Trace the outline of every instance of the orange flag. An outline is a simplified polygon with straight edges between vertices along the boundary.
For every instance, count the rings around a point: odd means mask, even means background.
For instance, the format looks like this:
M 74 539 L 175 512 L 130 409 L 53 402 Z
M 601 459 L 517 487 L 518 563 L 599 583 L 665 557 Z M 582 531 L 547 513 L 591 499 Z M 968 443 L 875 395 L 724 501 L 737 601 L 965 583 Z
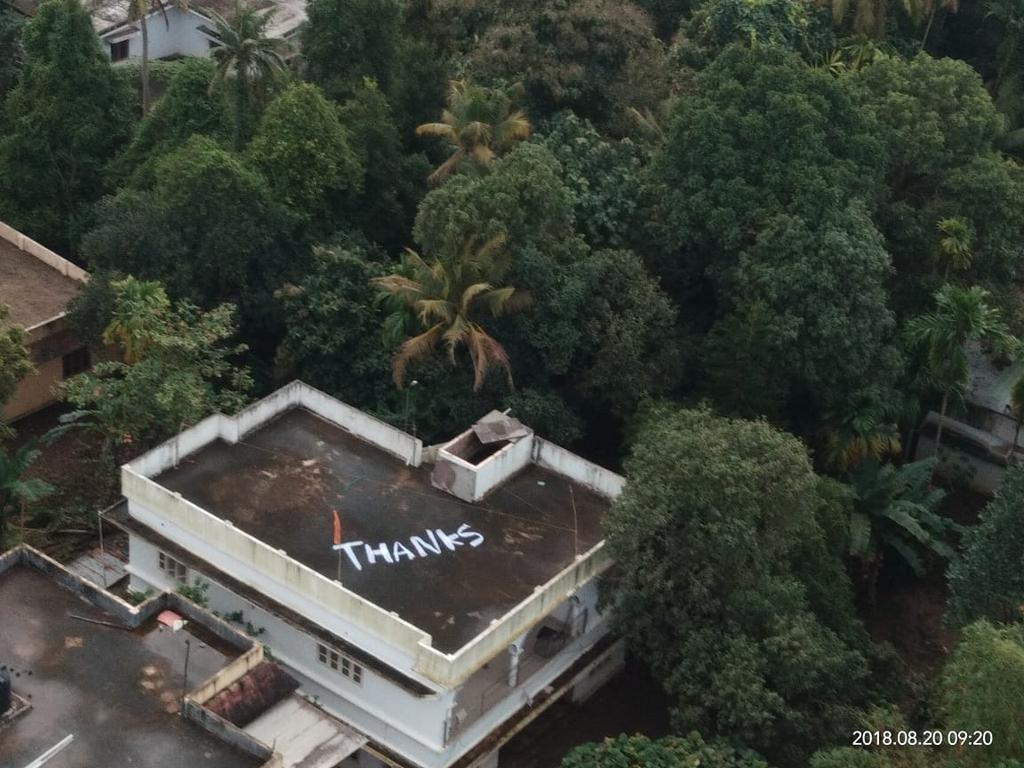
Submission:
M 333 517 L 333 543 L 335 547 L 339 546 L 341 543 L 341 524 L 339 515 L 336 509 L 332 509 Z

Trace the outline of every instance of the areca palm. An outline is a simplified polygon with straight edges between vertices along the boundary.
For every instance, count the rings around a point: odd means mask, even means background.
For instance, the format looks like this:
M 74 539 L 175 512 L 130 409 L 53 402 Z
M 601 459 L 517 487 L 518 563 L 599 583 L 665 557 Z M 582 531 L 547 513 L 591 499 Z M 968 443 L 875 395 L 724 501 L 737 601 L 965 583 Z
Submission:
M 6 536 L 7 519 L 21 505 L 33 502 L 51 493 L 53 489 L 51 485 L 37 478 L 29 478 L 25 477 L 27 471 L 40 454 L 33 441 L 10 454 L 0 447 L 0 550 L 2 550 Z
M 443 111 L 440 122 L 422 124 L 415 129 L 418 135 L 433 136 L 445 139 L 453 148 L 452 154 L 427 179 L 432 183 L 441 183 L 456 170 L 467 157 L 478 166 L 486 166 L 499 154 L 530 135 L 531 125 L 524 112 L 514 108 L 512 97 L 509 92 L 474 85 L 467 80 L 455 80 L 450 83 L 447 106 Z
M 968 379 L 969 369 L 965 346 L 971 340 L 988 343 L 1000 353 L 1010 353 L 1019 345 L 1008 329 L 999 310 L 988 304 L 988 292 L 979 287 L 962 288 L 948 284 L 935 293 L 936 310 L 911 319 L 907 327 L 907 335 L 911 343 L 919 345 L 924 349 L 931 380 L 942 393 L 940 415 L 936 437 L 936 456 L 939 450 L 950 394 L 964 386 Z
M 143 115 L 147 114 L 150 108 L 149 47 L 148 22 L 147 17 L 158 10 L 169 30 L 170 22 L 167 12 L 168 8 L 176 8 L 182 11 L 189 11 L 189 0 L 135 0 L 130 0 L 128 8 L 128 21 L 138 22 L 141 33 L 143 50 L 142 51 L 141 76 L 142 94 L 141 98 Z
M 429 262 L 411 249 L 406 249 L 406 272 L 375 278 L 372 282 L 399 302 L 404 312 L 410 313 L 421 332 L 402 341 L 393 359 L 393 373 L 396 384 L 401 388 L 409 365 L 434 353 L 440 345 L 444 347 L 451 362 L 455 364 L 457 351 L 464 346 L 468 352 L 474 369 L 474 390 L 479 390 L 491 368 L 503 368 L 510 387 L 512 383 L 510 359 L 503 345 L 491 336 L 479 321 L 481 315 L 497 316 L 519 310 L 529 303 L 529 295 L 510 286 L 496 288 L 508 267 L 504 235 L 497 235 L 481 243 L 475 238 L 471 238 Z
M 944 280 L 948 279 L 948 274 L 951 269 L 958 272 L 962 272 L 970 268 L 973 258 L 973 233 L 969 223 L 964 219 L 957 217 L 943 218 L 938 222 L 937 227 L 940 236 L 937 246 L 937 257 L 940 263 L 944 268 Z
M 206 11 L 215 26 L 199 28 L 217 44 L 211 54 L 217 65 L 212 87 L 233 77 L 235 109 L 234 141 L 236 149 L 240 148 L 247 132 L 251 98 L 256 89 L 271 82 L 286 66 L 281 51 L 284 41 L 266 35 L 266 30 L 275 12 L 274 8 L 261 11 L 249 6 L 244 6 L 237 0 L 230 20 L 211 10 Z
M 956 554 L 947 541 L 949 534 L 960 530 L 958 524 L 934 512 L 946 494 L 942 490 L 931 487 L 931 479 L 937 459 L 930 458 L 897 468 L 892 465 L 881 465 L 877 462 L 865 462 L 850 477 L 852 504 L 850 519 L 850 554 L 862 564 L 861 573 L 872 599 L 877 578 L 887 551 L 896 552 L 917 575 L 923 575 L 926 569 L 923 553 L 931 553 L 946 559 L 952 559 Z

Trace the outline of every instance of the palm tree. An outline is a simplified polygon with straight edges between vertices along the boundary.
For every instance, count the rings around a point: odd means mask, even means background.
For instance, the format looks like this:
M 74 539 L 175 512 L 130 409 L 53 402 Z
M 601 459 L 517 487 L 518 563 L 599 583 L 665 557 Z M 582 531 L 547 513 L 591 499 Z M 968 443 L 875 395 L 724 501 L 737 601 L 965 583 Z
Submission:
M 936 250 L 936 258 L 944 268 L 943 280 L 948 282 L 948 276 L 951 269 L 957 272 L 963 272 L 970 268 L 973 258 L 973 232 L 969 223 L 964 219 L 957 217 L 943 218 L 938 222 L 937 227 L 940 236 Z
M 459 246 L 449 246 L 444 254 L 429 263 L 413 250 L 406 249 L 405 272 L 372 279 L 373 283 L 399 302 L 403 312 L 412 314 L 421 332 L 402 342 L 393 358 L 393 373 L 396 384 L 401 388 L 408 366 L 413 362 L 427 357 L 443 344 L 454 366 L 459 347 L 468 349 L 474 372 L 474 391 L 479 390 L 492 367 L 504 369 L 510 388 L 512 384 L 510 360 L 504 347 L 481 326 L 477 319 L 482 312 L 494 317 L 519 310 L 529 303 L 529 295 L 512 287 L 494 287 L 508 269 L 504 235 L 497 235 L 480 244 L 476 238 L 469 238 Z
M 131 276 L 111 283 L 115 298 L 113 315 L 103 334 L 103 341 L 108 344 L 118 343 L 122 348 L 126 364 L 133 364 L 139 361 L 153 340 L 153 336 L 170 308 L 170 301 L 161 284 L 154 281 L 140 281 Z
M 150 72 L 148 24 L 147 17 L 156 11 L 160 12 L 168 29 L 170 25 L 167 13 L 168 7 L 175 8 L 181 11 L 189 11 L 189 0 L 129 0 L 128 13 L 128 20 L 139 23 L 143 45 L 141 71 L 142 97 L 142 114 L 146 115 L 150 108 L 150 85 L 149 76 Z
M 956 556 L 947 540 L 949 534 L 960 530 L 958 524 L 934 512 L 945 495 L 944 491 L 930 487 L 931 479 L 937 459 L 930 458 L 896 468 L 891 464 L 883 465 L 873 461 L 864 463 L 850 476 L 849 483 L 852 499 L 850 518 L 850 553 L 860 564 L 861 576 L 867 588 L 869 598 L 873 603 L 877 579 L 887 551 L 896 552 L 918 576 L 923 575 L 927 569 L 921 553 L 930 552 L 948 560 Z
M 950 394 L 966 385 L 969 369 L 964 345 L 973 340 L 991 344 L 1002 354 L 1009 354 L 1019 345 L 1009 331 L 999 310 L 988 304 L 988 292 L 979 287 L 962 288 L 947 284 L 935 293 L 936 310 L 914 318 L 908 323 L 907 334 L 910 341 L 924 349 L 932 382 L 942 391 L 942 397 L 939 422 L 937 427 L 935 455 L 938 455 Z
M 524 112 L 514 108 L 511 93 L 515 88 L 507 92 L 474 85 L 467 80 L 455 80 L 450 82 L 447 108 L 442 111 L 441 122 L 421 124 L 416 130 L 417 135 L 433 136 L 445 139 L 455 150 L 427 179 L 433 184 L 440 183 L 453 173 L 467 157 L 478 166 L 487 166 L 499 154 L 530 135 L 531 126 Z
M 0 551 L 4 546 L 8 517 L 23 504 L 31 503 L 51 493 L 54 489 L 51 485 L 38 478 L 25 478 L 26 472 L 40 454 L 33 441 L 9 455 L 4 449 L 0 449 Z
M 860 398 L 846 407 L 826 415 L 826 423 L 830 425 L 823 437 L 824 459 L 826 466 L 833 471 L 849 471 L 868 460 L 878 461 L 888 456 L 898 454 L 900 450 L 900 439 L 892 408 L 879 402 L 873 398 Z
M 878 40 L 885 38 L 888 0 L 854 0 L 854 5 L 851 29 L 854 34 L 866 35 Z M 827 7 L 831 10 L 834 26 L 844 25 L 850 10 L 851 0 L 817 0 L 818 5 Z
M 211 54 L 218 66 L 211 87 L 234 78 L 234 144 L 236 149 L 240 149 L 248 132 L 250 101 L 254 91 L 269 84 L 287 66 L 280 51 L 284 43 L 282 39 L 265 36 L 266 29 L 275 12 L 275 8 L 259 11 L 236 0 L 230 20 L 211 10 L 204 11 L 214 23 L 213 29 L 204 25 L 199 29 L 213 39 L 216 45 Z

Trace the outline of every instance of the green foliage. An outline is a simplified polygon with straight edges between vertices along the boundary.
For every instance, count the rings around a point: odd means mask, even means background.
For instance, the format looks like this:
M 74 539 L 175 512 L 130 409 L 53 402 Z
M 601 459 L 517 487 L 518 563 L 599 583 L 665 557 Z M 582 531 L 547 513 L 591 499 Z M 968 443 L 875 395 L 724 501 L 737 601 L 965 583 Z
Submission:
M 103 194 L 102 167 L 124 143 L 131 130 L 130 97 L 115 75 L 94 31 L 89 14 L 77 0 L 56 0 L 42 4 L 37 14 L 25 25 L 22 37 L 25 55 L 22 78 L 6 99 L 0 129 L 0 219 L 65 253 L 76 246 L 90 218 L 90 206 Z
M 152 187 L 141 191 L 126 189 L 102 202 L 97 211 L 97 224 L 83 243 L 83 252 L 94 269 L 118 271 L 164 282 L 171 296 L 188 298 L 204 307 L 227 301 L 238 305 L 246 336 L 260 354 L 271 355 L 276 342 L 275 315 L 267 310 L 272 305 L 272 294 L 286 279 L 297 279 L 305 264 L 304 256 L 290 241 L 291 221 L 262 176 L 211 139 L 197 135 L 156 163 Z
M 506 399 L 506 406 L 511 409 L 513 415 L 543 437 L 559 445 L 566 446 L 572 445 L 582 437 L 584 424 L 581 419 L 569 407 L 563 398 L 554 389 L 524 388 L 515 391 Z
M 994 736 L 992 747 L 966 747 L 957 751 L 957 755 L 965 766 L 989 766 L 999 760 L 1024 760 L 1024 731 L 1020 727 L 1024 714 L 1024 626 L 1017 624 L 999 627 L 982 620 L 965 628 L 960 641 L 946 665 L 936 686 L 935 708 L 947 728 L 966 731 L 989 730 Z
M 661 409 L 648 416 L 626 464 L 628 483 L 606 520 L 607 543 L 620 569 L 610 586 L 609 598 L 617 628 L 634 652 L 646 661 L 674 699 L 673 721 L 678 729 L 700 728 L 706 733 L 747 743 L 781 765 L 799 765 L 817 745 L 847 738 L 858 708 L 866 702 L 870 666 L 862 653 L 816 617 L 809 604 L 804 567 L 812 550 L 824 554 L 825 539 L 816 515 L 824 500 L 804 448 L 797 440 L 764 424 L 720 418 L 705 409 L 682 411 Z
M 208 591 L 210 586 L 209 582 L 197 577 L 191 585 L 185 584 L 178 587 L 177 591 L 184 597 L 202 608 L 208 607 L 209 603 Z
M 425 190 L 424 180 L 430 171 L 426 158 L 422 154 L 405 155 L 395 119 L 395 114 L 375 82 L 367 80 L 355 91 L 355 95 L 341 107 L 340 118 L 349 136 L 349 140 L 363 170 L 362 190 L 348 215 L 370 240 L 390 249 L 400 248 L 411 227 L 416 205 Z
M 365 248 L 347 242 L 340 246 L 315 249 L 313 268 L 297 286 L 286 287 L 279 292 L 287 331 L 278 353 L 278 366 L 287 378 L 299 378 L 357 407 L 372 409 L 379 408 L 391 388 L 389 356 L 379 337 L 385 311 L 377 300 L 377 292 L 369 281 L 384 274 L 383 268 L 371 260 Z
M 26 346 L 27 336 L 20 326 L 16 326 L 8 322 L 9 309 L 0 301 L 0 413 L 3 407 L 14 394 L 19 382 L 34 369 L 30 355 Z M 3 432 L 3 425 L 0 423 L 0 437 Z
M 722 281 L 722 294 L 734 307 L 755 307 L 746 314 L 748 318 L 760 312 L 771 333 L 767 341 L 771 356 L 762 359 L 771 369 L 751 373 L 756 381 L 785 377 L 789 396 L 799 400 L 797 407 L 802 413 L 813 412 L 814 405 L 824 409 L 858 392 L 875 388 L 884 392 L 899 370 L 900 360 L 893 343 L 896 322 L 888 306 L 886 283 L 892 269 L 881 239 L 863 210 L 853 206 L 841 214 L 832 214 L 811 224 L 805 219 L 780 214 L 765 222 L 756 242 L 740 254 L 736 268 Z M 737 363 L 750 363 L 750 358 L 737 358 Z
M 189 58 L 175 64 L 166 92 L 139 124 L 131 142 L 114 167 L 120 174 L 131 174 L 132 186 L 141 187 L 152 182 L 153 167 L 160 158 L 183 145 L 193 134 L 200 134 L 221 141 L 230 138 L 230 118 L 226 109 L 222 90 L 210 87 L 217 68 L 211 60 L 202 58 Z
M 685 738 L 667 737 L 656 741 L 641 735 L 628 736 L 623 734 L 615 738 L 606 738 L 603 742 L 585 744 L 572 750 L 561 763 L 561 768 L 767 768 L 767 763 L 753 752 L 734 748 L 725 744 L 705 743 L 698 733 L 693 733 Z
M 285 63 L 281 52 L 285 41 L 267 36 L 266 31 L 277 9 L 273 7 L 262 10 L 236 0 L 231 15 L 228 19 L 211 9 L 205 9 L 213 23 L 212 27 L 204 26 L 200 28 L 215 44 L 210 53 L 216 64 L 214 83 L 231 83 L 233 107 L 233 145 L 239 151 L 251 135 L 258 113 L 258 108 L 284 79 Z
M 628 140 L 610 140 L 602 137 L 589 122 L 568 111 L 558 115 L 546 124 L 539 141 L 557 160 L 561 167 L 563 183 L 570 189 L 574 200 L 573 211 L 580 233 L 592 247 L 626 247 L 636 235 L 636 220 L 641 214 L 641 173 L 646 157 L 640 147 Z
M 931 554 L 949 560 L 955 560 L 955 553 L 948 541 L 951 535 L 960 532 L 959 525 L 935 512 L 945 495 L 944 491 L 931 487 L 936 459 L 926 459 L 904 465 L 898 469 L 892 465 L 881 465 L 873 461 L 865 462 L 850 475 L 850 486 L 853 502 L 850 518 L 850 554 L 859 560 L 873 600 L 875 581 L 884 556 L 890 552 L 897 554 L 917 576 L 923 576 L 927 570 L 926 555 Z
M 935 59 L 922 53 L 909 61 L 897 58 L 882 59 L 863 69 L 850 79 L 860 102 L 875 123 L 885 149 L 886 195 L 875 216 L 897 268 L 896 294 L 902 312 L 920 311 L 939 284 L 940 275 L 936 263 L 923 257 L 933 252 L 940 238 L 935 226 L 944 218 L 961 217 L 974 227 L 972 267 L 964 274 L 970 281 L 1002 281 L 1018 257 L 1017 245 L 1024 234 L 1024 177 L 1020 169 L 1009 165 L 995 154 L 992 147 L 1003 129 L 1003 121 L 977 75 L 967 64 L 950 59 Z
M 649 17 L 634 5 L 613 0 L 524 0 L 506 5 L 507 16 L 482 34 L 467 56 L 468 71 L 481 82 L 524 83 L 532 116 L 539 118 L 567 108 L 602 126 L 623 126 L 625 107 L 654 107 L 668 95 L 672 81 L 663 46 L 654 33 Z
M 303 83 L 290 86 L 276 97 L 267 107 L 247 152 L 254 166 L 264 173 L 276 198 L 282 201 L 298 216 L 307 220 L 313 218 L 332 231 L 337 223 L 330 215 L 361 188 L 362 168 L 351 146 L 348 133 L 340 122 L 337 107 L 326 99 L 315 85 Z
M 801 53 L 809 53 L 824 49 L 829 42 L 828 27 L 816 5 L 808 0 L 710 0 L 700 6 L 687 25 L 687 36 L 702 46 L 713 56 L 732 43 L 739 43 L 749 46 L 770 46 Z
M 61 420 L 98 433 L 104 441 L 105 458 L 116 458 L 127 446 L 146 447 L 175 433 L 215 411 L 234 411 L 244 404 L 251 382 L 247 371 L 232 361 L 246 349 L 243 345 L 227 346 L 227 341 L 235 334 L 234 307 L 224 304 L 204 313 L 184 300 L 172 306 L 158 284 L 137 282 L 132 278 L 112 284 L 115 300 L 106 337 L 124 343 L 130 340 L 135 362 L 100 362 L 90 371 L 70 378 L 61 385 L 61 397 L 76 409 Z
M 938 751 L 919 744 L 912 746 L 853 747 L 847 746 L 817 752 L 811 758 L 809 768 L 956 768 L 955 763 L 949 762 L 939 755 Z M 901 711 L 896 707 L 878 707 L 867 713 L 857 728 L 871 732 L 891 732 L 894 736 L 900 732 L 908 733 L 912 731 Z
M 23 51 L 20 38 L 23 21 L 21 16 L 12 9 L 5 6 L 0 6 L 0 106 L 9 91 L 14 88 L 21 73 L 23 61 Z
M 390 94 L 396 74 L 402 19 L 402 3 L 397 0 L 312 0 L 307 7 L 308 21 L 302 32 L 302 49 L 308 78 L 321 87 L 328 96 L 339 101 L 351 98 L 367 78 L 373 79 L 385 94 Z
M 1024 502 L 1024 468 L 1014 467 L 1008 469 L 992 501 L 982 510 L 979 523 L 964 536 L 962 557 L 949 569 L 950 596 L 947 619 L 959 627 L 982 617 L 999 623 L 1021 619 L 1024 598 L 1024 532 L 1020 524 L 1020 511 Z
M 666 144 L 655 164 L 655 178 L 663 190 L 662 209 L 670 238 L 701 256 L 700 270 L 713 254 L 728 253 L 750 244 L 763 223 L 782 213 L 812 222 L 828 211 L 843 210 L 852 198 L 871 193 L 875 187 L 877 158 L 881 148 L 872 134 L 872 124 L 862 116 L 845 81 L 807 67 L 796 55 L 771 47 L 731 47 L 698 77 L 696 95 L 680 100 L 672 116 Z
M 38 478 L 30 478 L 25 475 L 41 453 L 34 440 L 10 452 L 0 445 L 0 552 L 4 549 L 7 536 L 7 520 L 25 504 L 34 502 L 52 493 L 54 489 L 50 484 Z

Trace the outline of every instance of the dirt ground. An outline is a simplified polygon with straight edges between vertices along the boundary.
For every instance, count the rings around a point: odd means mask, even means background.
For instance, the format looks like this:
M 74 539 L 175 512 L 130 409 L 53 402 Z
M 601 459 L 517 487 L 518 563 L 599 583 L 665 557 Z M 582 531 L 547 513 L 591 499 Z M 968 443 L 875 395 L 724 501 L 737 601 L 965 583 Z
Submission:
M 116 469 L 103 470 L 96 459 L 99 455 L 99 439 L 93 434 L 78 429 L 70 430 L 51 443 L 38 445 L 42 452 L 30 470 L 28 475 L 42 479 L 54 486 L 56 492 L 25 508 L 23 519 L 17 518 L 11 522 L 17 531 L 24 520 L 25 527 L 21 529 L 25 541 L 62 561 L 95 544 L 96 513 L 115 501 L 118 495 L 118 479 Z M 59 417 L 66 410 L 61 406 L 52 406 L 13 424 L 16 433 L 10 444 L 10 448 L 18 448 L 33 439 L 38 439 L 59 424 Z

